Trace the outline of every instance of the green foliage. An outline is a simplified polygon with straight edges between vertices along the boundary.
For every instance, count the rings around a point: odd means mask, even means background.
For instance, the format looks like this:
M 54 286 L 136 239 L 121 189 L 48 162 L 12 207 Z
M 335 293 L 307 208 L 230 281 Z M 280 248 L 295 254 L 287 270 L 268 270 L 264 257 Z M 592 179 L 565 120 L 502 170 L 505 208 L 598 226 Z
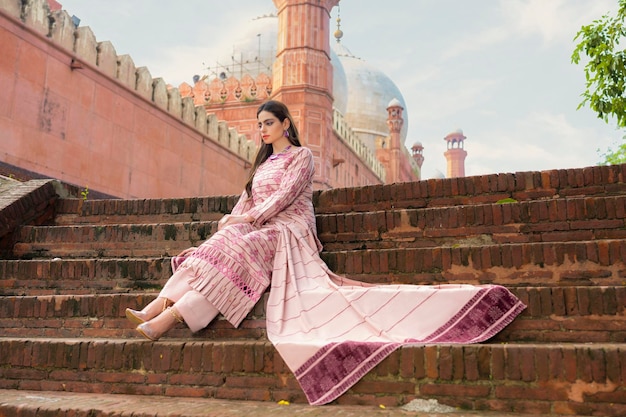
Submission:
M 496 204 L 503 204 L 514 203 L 518 201 L 512 198 L 505 198 L 497 201 Z
M 599 165 L 613 165 L 626 163 L 626 142 L 620 145 L 617 149 L 613 150 L 612 148 L 608 148 L 606 152 L 602 154 L 598 148 L 598 151 L 603 160 Z
M 615 18 L 605 15 L 591 24 L 582 27 L 574 39 L 581 41 L 574 50 L 571 58 L 573 63 L 579 64 L 583 53 L 589 58 L 589 62 L 585 65 L 586 90 L 582 95 L 583 99 L 578 108 L 587 105 L 596 112 L 598 116 L 607 122 L 610 115 L 615 116 L 619 127 L 626 127 L 626 98 L 624 94 L 626 84 L 626 59 L 624 50 L 617 50 L 620 41 L 626 34 L 624 23 L 626 16 L 626 0 L 619 0 L 620 8 Z
M 583 26 L 575 36 L 574 41 L 579 41 L 572 54 L 571 59 L 574 64 L 580 64 L 582 55 L 586 55 L 589 59 L 585 67 L 586 89 L 582 95 L 583 99 L 578 108 L 586 106 L 595 111 L 598 117 L 608 123 L 610 118 L 615 120 L 619 128 L 626 128 L 626 50 L 618 48 L 620 43 L 626 35 L 625 21 L 626 17 L 626 0 L 619 0 L 619 9 L 615 17 L 605 15 L 591 24 Z M 622 144 L 615 150 L 609 148 L 606 153 L 601 155 L 604 159 L 604 164 L 622 163 L 626 161 L 626 144 Z
M 83 198 L 83 200 L 87 200 L 89 192 L 88 186 L 86 186 L 81 192 L 81 194 Z

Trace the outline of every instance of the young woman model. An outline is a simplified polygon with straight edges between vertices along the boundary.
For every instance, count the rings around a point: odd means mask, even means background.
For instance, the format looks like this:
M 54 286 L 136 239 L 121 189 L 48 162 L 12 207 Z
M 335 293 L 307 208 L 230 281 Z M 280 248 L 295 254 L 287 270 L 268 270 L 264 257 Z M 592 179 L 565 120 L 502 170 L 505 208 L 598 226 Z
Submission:
M 185 323 L 194 332 L 203 329 L 221 312 L 234 326 L 238 326 L 261 297 L 270 283 L 274 257 L 279 234 L 278 229 L 286 222 L 297 222 L 315 235 L 315 220 L 312 202 L 313 157 L 309 149 L 301 146 L 297 129 L 286 106 L 279 101 L 268 101 L 257 109 L 258 127 L 262 142 L 243 193 L 230 214 L 225 216 L 219 221 L 217 233 L 196 248 L 189 248 L 173 259 L 172 265 L 175 271 L 156 299 L 140 311 L 126 309 L 128 319 L 138 324 L 137 331 L 149 339 L 157 340 L 178 322 Z M 315 244 L 322 250 L 318 240 Z
M 331 272 L 318 255 L 322 248 L 317 236 L 312 198 L 313 158 L 310 149 L 301 146 L 296 128 L 286 106 L 278 101 L 269 101 L 258 107 L 257 116 L 262 142 L 244 191 L 230 214 L 220 219 L 217 232 L 197 248 L 190 248 L 172 259 L 173 274 L 156 299 L 140 311 L 126 309 L 126 316 L 137 325 L 137 331 L 149 339 L 157 340 L 177 323 L 184 323 L 194 332 L 203 329 L 221 312 L 230 323 L 237 327 L 271 284 L 266 310 L 266 326 L 268 337 L 294 374 L 311 405 L 325 404 L 338 397 L 399 346 L 411 344 L 475 343 L 487 340 L 508 325 L 526 306 L 504 287 L 495 285 L 375 285 L 350 280 Z

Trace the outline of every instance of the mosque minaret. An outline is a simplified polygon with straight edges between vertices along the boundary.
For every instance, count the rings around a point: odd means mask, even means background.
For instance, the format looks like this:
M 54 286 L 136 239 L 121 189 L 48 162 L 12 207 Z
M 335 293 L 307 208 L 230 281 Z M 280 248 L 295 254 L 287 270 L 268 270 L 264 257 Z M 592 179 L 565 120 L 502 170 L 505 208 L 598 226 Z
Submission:
M 467 153 L 464 149 L 464 141 L 466 137 L 461 129 L 459 129 L 447 135 L 444 139 L 447 143 L 447 151 L 443 153 L 447 161 L 447 173 L 446 177 L 450 178 L 461 177 L 465 177 L 465 160 Z

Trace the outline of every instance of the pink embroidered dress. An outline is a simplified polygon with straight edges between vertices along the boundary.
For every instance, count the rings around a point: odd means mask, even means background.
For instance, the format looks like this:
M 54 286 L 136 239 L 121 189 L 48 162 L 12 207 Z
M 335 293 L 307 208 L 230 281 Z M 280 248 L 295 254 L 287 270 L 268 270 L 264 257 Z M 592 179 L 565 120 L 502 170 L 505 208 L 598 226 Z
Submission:
M 314 170 L 312 153 L 306 147 L 290 147 L 279 154 L 272 155 L 258 168 L 254 177 L 251 199 L 244 190 L 231 214 L 237 215 L 246 213 L 254 218 L 255 222 L 231 225 L 214 234 L 182 262 L 181 267 L 190 269 L 192 277 L 189 282 L 192 288 L 204 295 L 234 326 L 238 326 L 258 301 L 269 285 L 272 272 L 280 228 L 288 224 L 296 225 L 315 236 L 315 220 L 312 202 L 312 178 Z M 177 269 L 180 259 L 173 258 L 173 267 Z M 321 247 L 316 237 L 316 247 Z
M 266 315 L 268 337 L 298 380 L 310 404 L 317 405 L 328 403 L 341 395 L 392 352 L 403 345 L 438 343 L 477 343 L 488 339 L 506 327 L 526 306 L 504 287 L 496 285 L 373 285 L 350 280 L 332 273 L 320 258 L 321 246 L 317 237 L 312 199 L 313 156 L 306 147 L 292 147 L 282 154 L 274 155 L 260 165 L 254 178 L 251 200 L 244 192 L 233 210 L 234 214 L 248 214 L 256 220 L 251 224 L 236 224 L 219 231 L 181 263 L 181 267 L 193 269 L 188 283 L 218 308 L 233 325 L 238 326 L 271 283 Z M 179 264 L 180 259 L 173 258 L 173 268 Z

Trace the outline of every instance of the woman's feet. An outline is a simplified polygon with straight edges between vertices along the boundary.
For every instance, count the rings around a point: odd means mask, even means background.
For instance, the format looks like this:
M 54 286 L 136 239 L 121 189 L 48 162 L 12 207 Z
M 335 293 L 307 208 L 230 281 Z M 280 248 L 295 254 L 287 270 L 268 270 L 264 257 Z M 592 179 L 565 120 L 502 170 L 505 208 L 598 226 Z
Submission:
M 184 323 L 183 319 L 178 312 L 175 307 L 167 307 L 161 314 L 150 320 L 139 324 L 136 329 L 141 335 L 150 340 L 155 341 L 159 340 L 165 333 L 171 329 L 178 323 Z
M 127 308 L 125 312 L 127 319 L 131 321 L 134 324 L 140 324 L 150 320 L 158 315 L 165 310 L 169 306 L 173 305 L 173 302 L 167 298 L 163 297 L 158 297 L 150 303 L 140 311 Z

